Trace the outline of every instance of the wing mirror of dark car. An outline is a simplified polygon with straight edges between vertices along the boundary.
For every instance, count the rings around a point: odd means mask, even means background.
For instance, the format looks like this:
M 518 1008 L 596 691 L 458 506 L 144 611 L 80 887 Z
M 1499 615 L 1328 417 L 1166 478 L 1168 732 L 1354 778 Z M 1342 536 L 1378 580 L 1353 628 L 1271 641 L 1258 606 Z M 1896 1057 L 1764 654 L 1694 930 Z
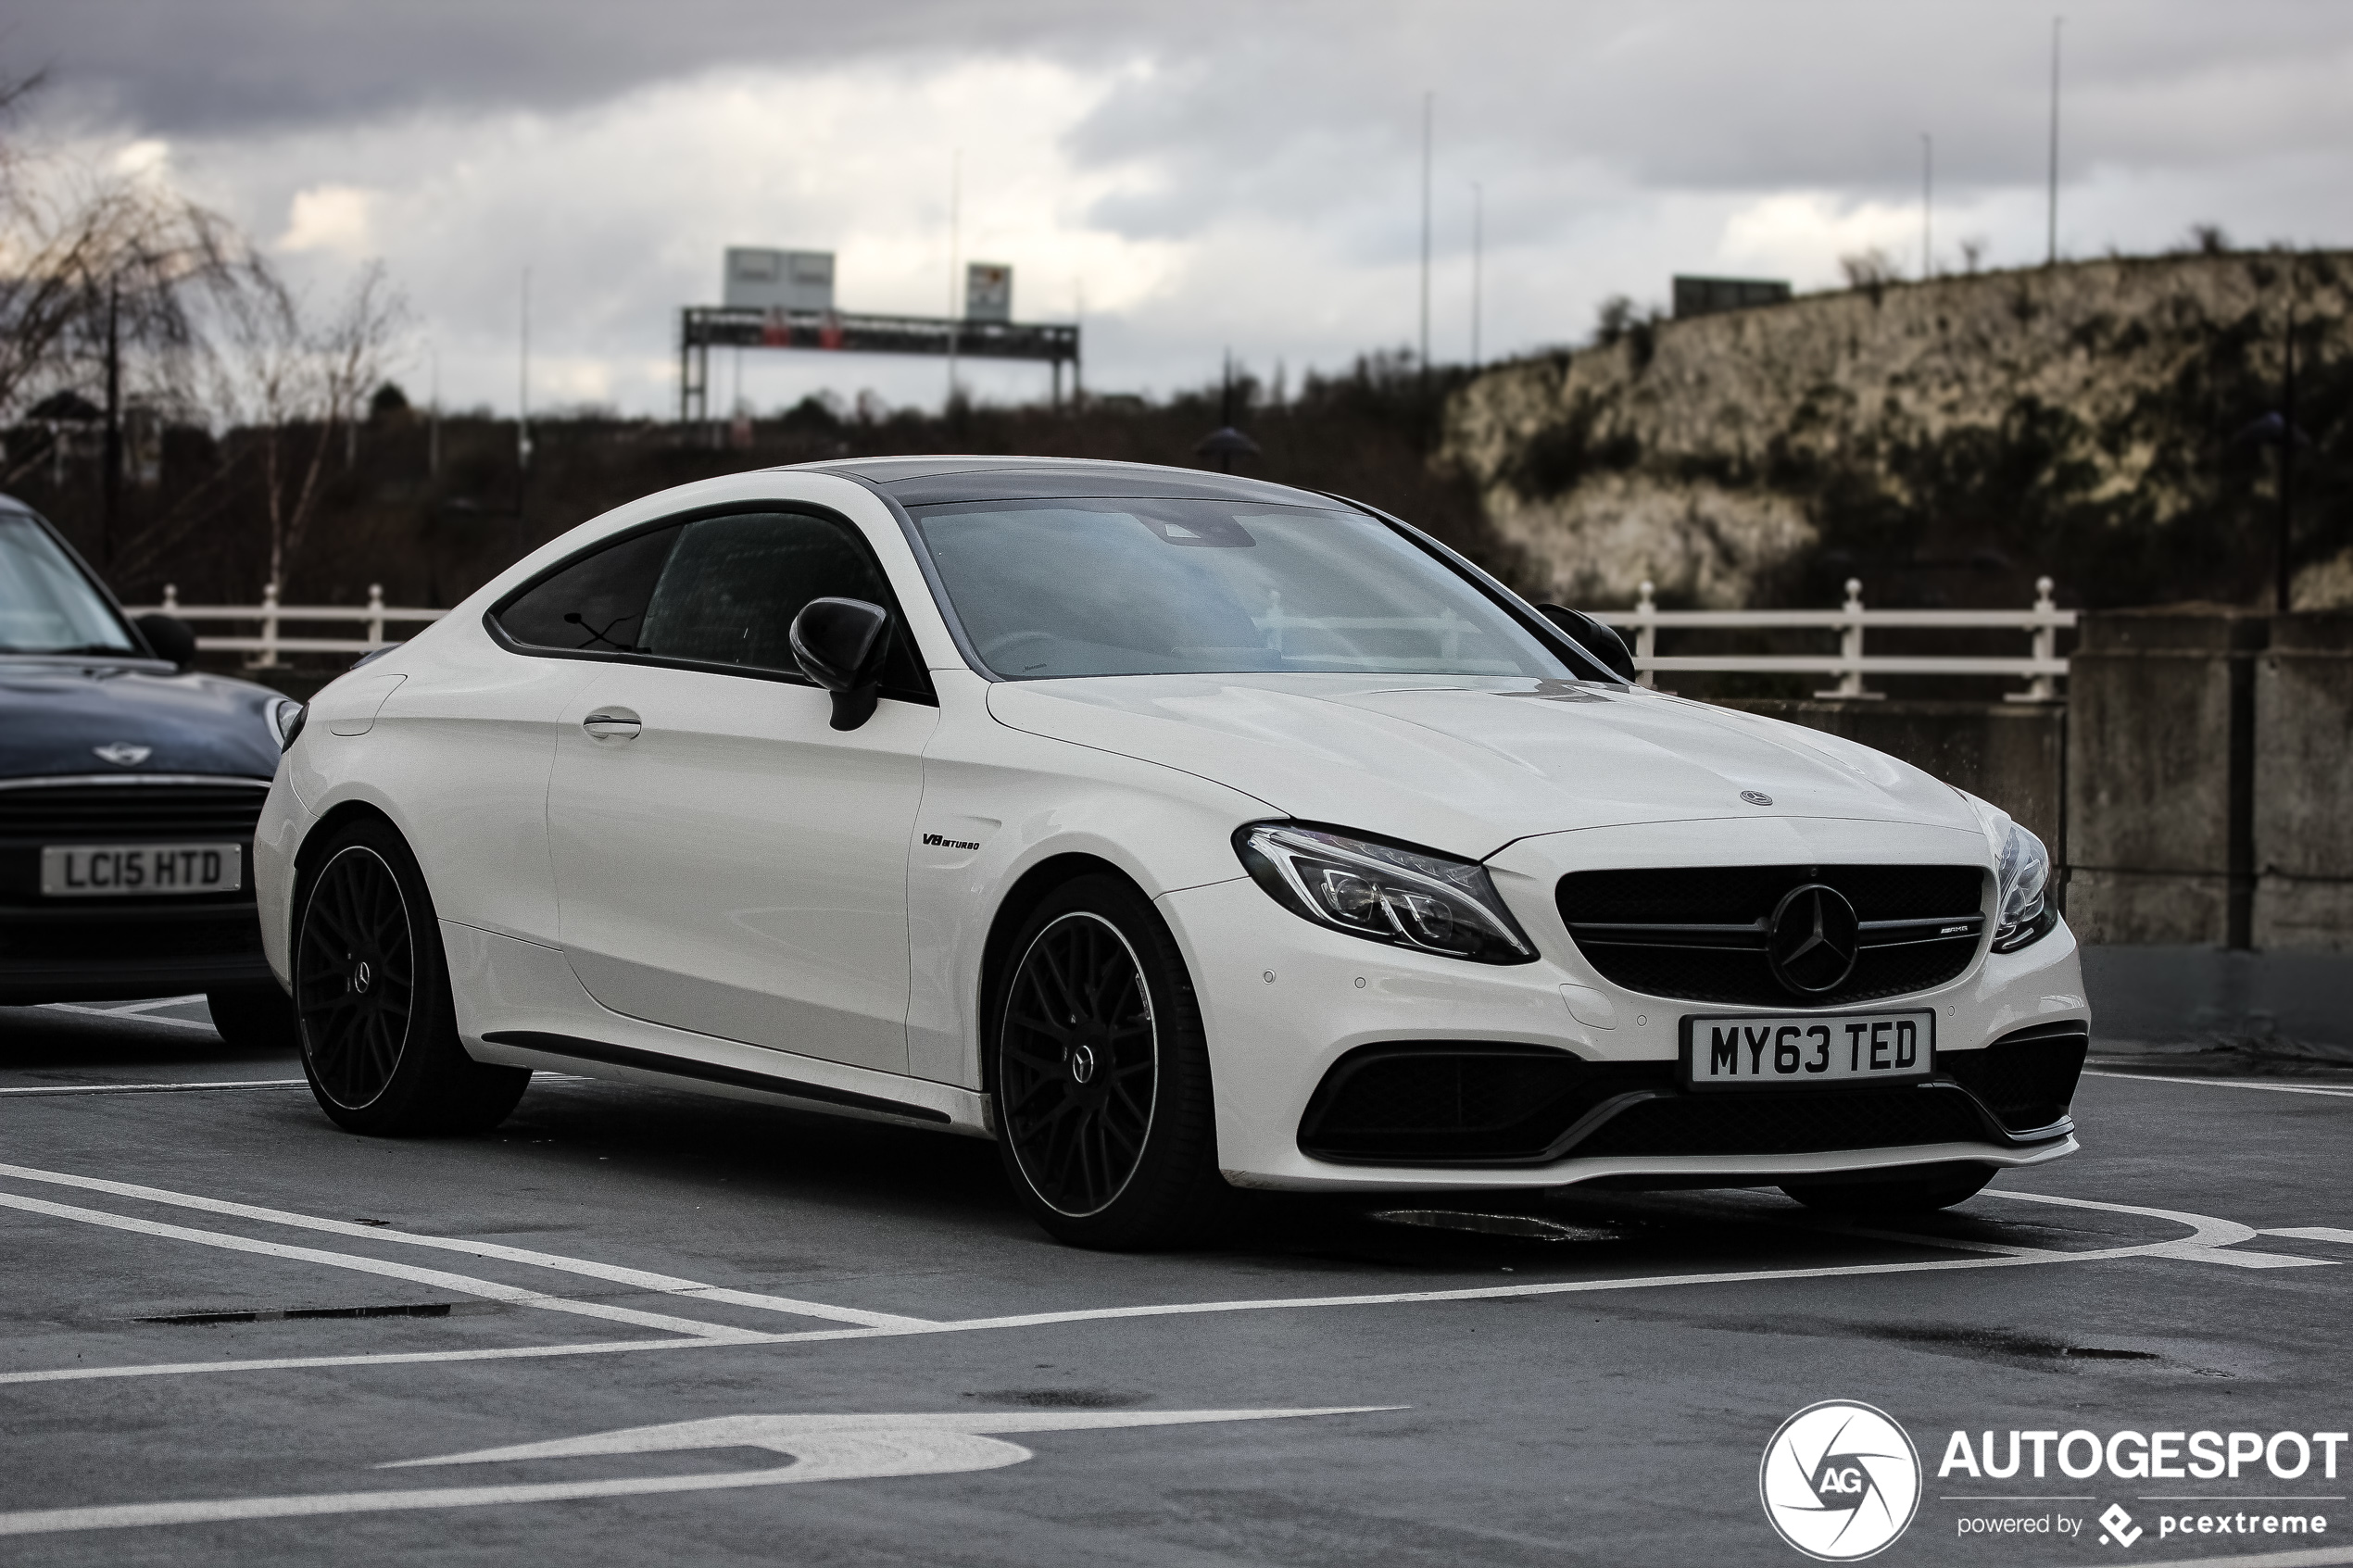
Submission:
M 1536 607 L 1554 626 L 1629 685 L 1634 683 L 1638 673 L 1629 649 L 1616 630 L 1592 615 L 1558 604 L 1545 603 Z
M 812 599 L 795 617 L 787 636 L 799 668 L 815 684 L 832 694 L 831 727 L 838 731 L 857 730 L 875 712 L 879 674 L 890 648 L 891 617 L 886 608 L 866 601 L 837 597 Z
M 170 662 L 182 673 L 194 668 L 197 652 L 195 636 L 188 623 L 175 617 L 159 613 L 150 613 L 137 617 L 134 625 L 157 657 Z

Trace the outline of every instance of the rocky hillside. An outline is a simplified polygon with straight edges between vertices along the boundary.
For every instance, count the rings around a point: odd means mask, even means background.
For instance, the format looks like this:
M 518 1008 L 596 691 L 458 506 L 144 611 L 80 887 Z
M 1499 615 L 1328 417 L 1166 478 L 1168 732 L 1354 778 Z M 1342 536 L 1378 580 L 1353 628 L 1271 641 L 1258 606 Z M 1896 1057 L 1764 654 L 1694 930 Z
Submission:
M 2262 252 L 2112 259 L 1844 291 L 1703 320 L 1637 324 L 1606 345 L 1499 367 L 1456 392 L 1448 409 L 1444 454 L 1477 483 L 1491 527 L 1523 555 L 1518 575 L 1576 602 L 1627 603 L 1648 578 L 1665 602 L 1716 606 L 1831 602 L 1851 574 L 1878 604 L 2017 603 L 2044 571 L 2058 579 L 2065 602 L 2102 605 L 2193 598 L 2251 599 L 2269 590 L 2276 507 L 2276 451 L 2248 428 L 2279 406 L 2291 301 L 2296 320 L 2297 451 L 2295 559 L 2299 604 L 2353 604 L 2353 253 Z

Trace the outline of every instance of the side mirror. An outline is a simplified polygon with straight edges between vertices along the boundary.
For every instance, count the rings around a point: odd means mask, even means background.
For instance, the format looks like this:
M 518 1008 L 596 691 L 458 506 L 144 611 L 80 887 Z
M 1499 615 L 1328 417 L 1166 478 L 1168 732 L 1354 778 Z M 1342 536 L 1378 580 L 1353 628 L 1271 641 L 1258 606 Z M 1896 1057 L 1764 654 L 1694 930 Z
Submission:
M 879 671 L 888 654 L 891 625 L 889 611 L 870 602 L 838 597 L 812 599 L 796 616 L 788 631 L 788 641 L 799 668 L 813 683 L 832 693 L 831 728 L 840 731 L 855 730 L 876 711 Z
M 197 652 L 195 636 L 188 623 L 175 617 L 159 613 L 149 613 L 136 618 L 133 623 L 157 657 L 170 661 L 182 673 L 194 667 Z
M 1558 604 L 1544 603 L 1535 607 L 1560 631 L 1627 684 L 1634 684 L 1638 673 L 1629 649 L 1616 630 L 1591 615 Z

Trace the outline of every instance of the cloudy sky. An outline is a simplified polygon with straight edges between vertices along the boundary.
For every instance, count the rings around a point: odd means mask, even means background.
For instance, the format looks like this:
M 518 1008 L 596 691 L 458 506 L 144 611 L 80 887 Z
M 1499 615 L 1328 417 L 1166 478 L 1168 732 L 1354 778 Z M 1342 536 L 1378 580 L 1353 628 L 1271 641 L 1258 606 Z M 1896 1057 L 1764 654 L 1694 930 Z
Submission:
M 716 299 L 728 244 L 835 250 L 843 308 L 937 314 L 948 305 L 951 169 L 961 166 L 962 255 L 1013 264 L 1019 318 L 1083 320 L 1090 389 L 1158 393 L 1212 379 L 1227 348 L 1258 371 L 1340 367 L 1363 349 L 1411 345 L 1417 333 L 1423 95 L 1435 94 L 1430 352 L 1443 361 L 1471 354 L 1473 185 L 1484 193 L 1483 355 L 1581 340 L 1606 295 L 1663 303 L 1677 270 L 1835 282 L 1840 257 L 1874 245 L 1919 269 L 1922 133 L 1934 137 L 1933 259 L 1953 270 L 1969 241 L 1994 267 L 2043 258 L 2053 6 L 2001 3 L 1617 3 L 1013 0 L 34 0 L 0 25 L 0 67 L 52 72 L 32 132 L 166 178 L 233 216 L 322 295 L 381 257 L 413 310 L 405 382 L 457 406 L 515 407 L 520 281 L 531 269 L 535 405 L 598 403 L 651 414 L 675 407 L 674 307 Z M 2063 255 L 2162 249 L 2208 221 L 2245 243 L 2353 244 L 2353 6 L 2280 0 L 2066 0 L 2058 239 Z M 742 393 L 763 411 L 819 388 L 936 405 L 946 379 L 937 361 L 772 353 L 743 357 Z M 967 367 L 980 395 L 1041 395 L 1042 366 Z M 736 367 L 714 362 L 715 404 L 733 395 Z

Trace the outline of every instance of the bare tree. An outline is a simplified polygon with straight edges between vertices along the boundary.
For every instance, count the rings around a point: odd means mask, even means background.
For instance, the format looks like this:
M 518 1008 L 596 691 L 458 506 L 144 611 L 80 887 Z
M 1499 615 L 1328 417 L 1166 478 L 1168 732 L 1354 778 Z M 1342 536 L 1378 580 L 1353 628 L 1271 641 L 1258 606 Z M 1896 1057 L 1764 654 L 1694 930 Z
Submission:
M 238 286 L 220 296 L 211 357 L 214 408 L 241 432 L 242 459 L 258 463 L 269 543 L 269 582 L 282 586 L 307 540 L 336 437 L 364 418 L 364 399 L 385 377 L 407 307 L 378 262 L 364 267 L 339 300 L 321 312 L 258 257 L 238 268 Z
M 226 220 L 147 178 L 93 170 L 34 146 L 17 132 L 14 116 L 43 83 L 37 76 L 0 80 L 0 408 L 102 376 L 108 356 L 135 367 L 150 400 L 186 402 L 197 334 L 193 316 L 207 297 L 226 285 L 245 246 Z
M 1900 266 L 1883 247 L 1874 245 L 1863 251 L 1841 257 L 1838 263 L 1850 286 L 1860 289 L 1878 288 L 1901 280 Z

